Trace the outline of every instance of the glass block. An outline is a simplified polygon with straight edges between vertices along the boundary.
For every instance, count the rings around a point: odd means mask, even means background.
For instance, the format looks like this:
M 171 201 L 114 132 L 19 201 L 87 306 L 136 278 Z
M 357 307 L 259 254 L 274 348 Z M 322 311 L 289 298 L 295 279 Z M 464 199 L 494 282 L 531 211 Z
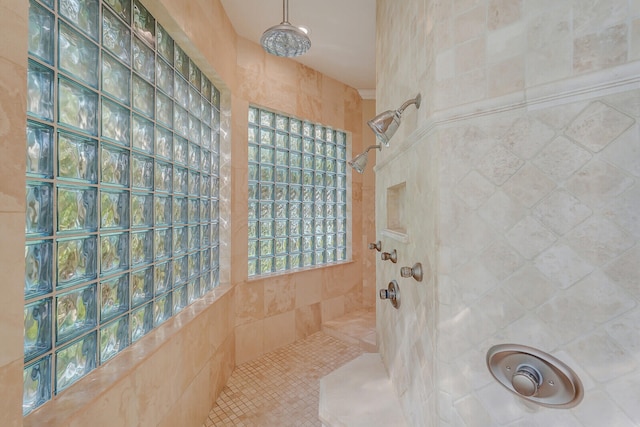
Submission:
M 200 116 L 204 124 L 211 126 L 211 107 L 204 97 L 201 97 L 201 101 L 200 103 L 201 107 Z M 205 138 L 203 134 L 202 138 L 202 142 L 203 146 L 210 145 L 211 136 L 209 132 L 208 138 Z
M 308 216 L 304 215 L 302 223 L 303 225 L 303 234 L 307 235 L 311 235 L 314 234 L 314 228 L 312 216 Z M 303 211 L 305 210 L 303 207 Z
M 276 153 L 276 165 L 281 166 L 287 166 L 289 163 L 288 156 L 288 152 L 283 150 L 277 150 Z
M 320 171 L 324 171 L 325 169 L 325 158 L 323 157 L 319 157 L 317 154 L 314 159 L 315 160 L 314 167 L 316 170 Z
M 346 158 L 346 148 L 344 147 L 338 146 L 337 149 L 337 158 L 340 160 L 345 160 Z
M 302 187 L 302 198 L 303 202 L 313 202 L 314 200 L 314 188 L 309 186 L 306 186 Z M 305 210 L 304 212 L 305 216 L 310 216 L 312 215 L 311 211 L 307 211 Z
M 251 277 L 256 275 L 258 270 L 258 264 L 259 260 L 257 259 L 250 259 L 252 258 L 248 259 L 248 277 Z
M 258 227 L 257 222 L 253 221 L 249 221 L 248 226 L 248 234 L 249 238 L 257 238 L 258 236 Z
M 332 144 L 326 144 L 326 156 L 330 158 L 335 158 L 336 156 L 336 146 Z
M 65 178 L 93 183 L 97 182 L 97 142 L 92 139 L 83 138 L 76 135 L 65 132 L 58 132 L 58 177 Z M 29 156 L 27 163 L 29 168 Z
M 176 101 L 179 105 L 185 109 L 189 109 L 189 87 L 188 82 L 184 78 L 177 74 L 176 73 L 174 83 L 174 90 L 173 94 Z
M 274 254 L 274 246 L 273 248 L 274 243 L 273 239 L 264 239 L 259 241 L 259 245 L 260 257 L 262 257 L 269 256 Z
M 133 87 L 132 91 L 133 97 L 133 107 L 148 117 L 153 119 L 155 107 L 154 98 L 154 88 L 137 75 L 133 75 Z
M 276 201 L 284 201 L 288 200 L 288 186 L 286 185 L 280 184 L 276 184 L 275 187 L 275 191 L 274 196 Z
M 274 135 L 275 135 L 273 130 L 265 129 L 260 129 L 260 144 L 273 146 L 275 141 Z
M 201 71 L 191 59 L 189 61 L 189 80 L 192 85 L 198 90 L 200 89 L 201 85 Z
M 287 270 L 287 258 L 289 258 L 285 255 L 281 255 L 283 256 L 277 256 L 275 257 L 275 261 L 274 270 L 277 272 L 282 272 L 286 270 Z
M 118 353 L 124 349 L 129 345 L 129 320 L 128 316 L 122 316 L 121 318 L 106 325 L 100 329 L 100 363 L 103 364 L 109 360 Z
M 325 251 L 324 260 L 326 263 L 330 263 L 336 261 L 336 250 L 334 249 L 328 249 Z
M 313 265 L 313 253 L 308 252 L 302 254 L 302 258 L 301 265 L 305 267 L 308 267 Z
M 336 185 L 335 186 L 340 189 L 345 189 L 346 187 L 346 177 L 342 175 L 337 175 L 335 179 L 336 183 Z
M 173 274 L 174 284 L 179 285 L 185 282 L 187 278 L 188 269 L 187 264 L 188 259 L 187 256 L 184 256 L 173 261 Z
M 212 233 L 212 244 L 217 245 L 219 242 L 219 225 L 218 223 L 214 223 L 211 225 Z
M 188 205 L 186 197 L 173 197 L 173 222 L 176 223 L 186 224 L 188 219 Z
M 154 197 L 154 213 L 155 225 L 170 225 L 172 221 L 171 215 L 172 213 L 172 199 L 170 196 L 166 196 L 155 194 Z
M 314 257 L 314 261 L 316 265 L 323 264 L 326 262 L 325 259 L 325 251 L 323 250 L 316 250 Z
M 346 260 L 347 258 L 346 248 L 338 248 L 336 251 L 336 259 L 339 261 Z
M 174 46 L 174 66 L 176 70 L 180 73 L 187 79 L 189 75 L 189 59 L 185 52 L 176 44 Z
M 98 69 L 99 50 L 98 46 L 63 22 L 59 20 L 58 43 L 58 64 L 60 69 L 69 73 L 86 83 L 97 88 L 98 80 Z
M 269 127 L 274 128 L 275 120 L 275 115 L 272 113 L 268 111 L 261 110 L 260 113 L 260 125 Z
M 144 194 L 134 193 L 131 197 L 131 207 L 132 227 L 151 227 L 153 224 L 153 194 Z
M 335 203 L 336 197 L 336 191 L 333 189 L 327 189 L 325 192 L 325 199 L 327 203 Z
M 78 289 L 56 296 L 56 344 L 65 342 L 93 328 L 97 325 L 97 305 L 96 284 Z
M 158 92 L 156 96 L 156 115 L 157 121 L 168 127 L 171 127 L 173 122 L 173 101 L 168 97 L 159 92 Z
M 132 342 L 135 342 L 152 330 L 153 326 L 153 308 L 152 303 L 150 303 L 136 310 L 131 313 L 131 318 L 130 322 Z
M 335 219 L 329 219 L 325 221 L 326 225 L 326 232 L 329 233 L 335 233 L 336 229 L 336 223 Z M 330 205 L 328 206 L 333 206 L 331 205 Z
M 129 186 L 129 154 L 127 151 L 114 148 L 107 145 L 101 144 L 101 181 L 105 183 L 114 184 L 125 186 Z
M 30 1 L 29 6 L 29 37 L 28 42 L 29 54 L 36 56 L 48 63 L 53 65 L 53 48 L 54 18 L 52 13 L 51 13 L 34 1 Z
M 256 145 L 252 145 L 250 144 L 248 148 L 248 160 L 251 162 L 258 162 L 259 160 L 259 149 Z
M 219 110 L 220 108 L 220 93 L 218 89 L 214 86 L 212 86 L 212 96 L 211 100 L 212 104 L 215 108 Z
M 26 197 L 26 221 L 25 230 L 28 235 L 50 235 L 53 230 L 53 216 L 52 193 L 52 187 L 49 183 L 31 182 L 27 182 Z
M 324 217 L 324 204 L 316 203 L 314 206 L 314 216 L 317 218 L 315 219 Z
M 26 171 L 27 175 L 48 178 L 52 176 L 53 172 L 52 161 L 53 155 L 52 151 L 53 147 L 53 128 L 31 121 L 27 121 L 27 127 L 26 131 L 27 141 Z
M 173 151 L 173 137 L 172 133 L 168 130 L 160 126 L 156 126 L 155 133 L 155 152 L 157 156 L 161 156 L 167 159 L 171 159 Z M 158 99 L 162 96 L 158 93 Z
M 200 272 L 200 253 L 196 252 L 191 254 L 188 257 L 188 274 L 189 278 L 193 278 L 197 276 Z
M 301 186 L 297 185 L 290 185 L 288 188 L 288 192 L 289 192 L 288 196 L 288 200 L 292 201 L 293 202 L 298 202 L 301 200 L 302 188 Z
M 303 122 L 302 127 L 302 132 L 303 136 L 308 137 L 313 137 L 314 135 L 314 127 L 311 123 L 307 122 Z
M 59 13 L 73 23 L 77 27 L 89 35 L 96 41 L 98 37 L 98 19 L 99 15 L 98 8 L 98 0 L 59 0 Z
M 288 239 L 286 238 L 278 238 L 276 239 L 275 240 L 275 253 L 276 255 L 280 255 L 287 254 L 288 250 Z M 286 226 L 285 224 L 285 228 L 286 230 Z
M 153 84 L 155 80 L 155 55 L 154 51 L 147 47 L 141 40 L 134 36 L 133 43 L 133 47 L 132 51 L 133 55 L 133 69 L 139 73 L 144 78 L 148 81 Z
M 156 162 L 154 173 L 155 177 L 155 187 L 156 191 L 171 192 L 172 190 L 172 165 L 161 162 Z
M 301 258 L 300 254 L 292 254 L 288 256 L 288 260 L 289 268 L 291 269 L 295 269 L 300 267 L 301 265 Z
M 128 233 L 121 233 L 119 234 L 109 234 L 100 236 L 101 252 L 101 275 L 105 275 L 114 272 L 128 268 L 129 264 L 129 237 Z
M 27 415 L 35 409 L 51 399 L 51 357 L 47 356 L 25 367 L 23 373 L 23 415 Z
M 302 234 L 302 226 L 301 221 L 297 220 L 290 220 L 288 226 L 289 224 L 289 234 L 294 236 Z
M 215 199 L 219 199 L 219 192 L 220 188 L 219 183 L 220 185 L 220 179 L 214 176 L 212 177 L 211 178 L 211 197 Z
M 174 106 L 174 110 L 173 125 L 174 131 L 186 138 L 189 134 L 188 121 L 188 111 L 181 107 L 176 104 Z
M 172 287 L 172 261 L 168 261 L 163 263 L 157 264 L 154 268 L 154 276 L 155 294 L 156 296 L 165 292 Z M 171 236 L 170 232 L 166 233 Z
M 160 55 L 171 64 L 173 64 L 174 52 L 174 44 L 173 40 L 164 29 L 161 25 L 158 25 L 157 40 L 157 50 Z
M 96 260 L 97 256 L 96 252 L 96 239 L 94 235 L 89 237 L 78 239 L 65 239 L 57 241 L 57 285 L 59 288 L 67 286 L 77 281 L 93 279 L 96 275 Z
M 325 179 L 325 183 L 326 187 L 335 188 L 336 184 L 336 176 L 332 174 L 326 174 Z
M 97 359 L 97 346 L 96 333 L 94 332 L 87 335 L 83 338 L 57 351 L 56 352 L 56 393 L 59 393 L 67 387 L 90 372 L 96 367 Z
M 273 258 L 263 258 L 259 260 L 259 266 L 261 275 L 262 274 L 266 274 L 272 272 L 274 267 L 273 262 Z
M 325 248 L 325 236 L 321 235 L 316 235 L 314 239 L 315 244 L 315 248 L 316 250 Z
M 200 271 L 205 272 L 203 271 L 207 271 L 211 269 L 211 250 L 212 249 L 208 248 L 203 250 L 200 253 Z
M 251 123 L 256 124 L 258 123 L 259 114 L 259 110 L 257 108 L 253 107 L 250 106 L 248 112 L 248 121 L 251 125 Z
M 302 251 L 306 252 L 311 251 L 314 249 L 314 241 L 313 236 L 303 236 L 302 239 Z
M 292 184 L 301 184 L 302 182 L 302 171 L 299 169 L 291 169 L 289 172 L 289 182 Z
M 102 229 L 121 229 L 128 228 L 129 224 L 129 193 L 125 191 L 120 192 L 101 190 L 100 192 L 101 206 L 101 219 L 100 223 Z
M 304 154 L 303 157 L 303 168 L 311 170 L 315 169 L 314 168 L 314 159 L 313 155 L 309 154 Z
M 153 153 L 154 143 L 154 126 L 152 122 L 134 114 L 133 117 L 133 128 L 132 133 L 133 143 L 133 147 L 144 151 L 151 154 Z
M 72 82 L 60 76 L 58 90 L 58 119 L 59 123 L 68 125 L 78 130 L 86 132 L 92 135 L 97 135 L 98 94 Z
M 210 197 L 211 193 L 211 177 L 207 175 L 202 175 L 200 179 L 200 192 L 201 196 L 206 197 Z
M 258 256 L 258 241 L 256 240 L 249 239 L 248 244 L 248 254 L 249 258 L 254 258 Z
M 174 227 L 173 230 L 173 248 L 174 254 L 178 254 L 186 252 L 187 249 L 188 237 L 187 227 Z
M 24 284 L 25 299 L 29 299 L 39 295 L 43 295 L 52 291 L 52 252 L 53 246 L 51 241 L 29 241 L 25 247 L 25 286 Z
M 97 213 L 96 188 L 90 187 L 76 187 L 58 186 L 57 191 L 57 231 L 77 231 L 81 230 L 90 231 L 97 229 Z
M 198 199 L 192 198 L 188 200 L 188 222 L 191 223 L 196 223 L 200 221 L 200 203 Z
M 130 142 L 130 117 L 129 110 L 104 98 L 102 100 L 102 112 L 101 110 L 102 119 L 101 123 L 102 127 L 102 137 L 129 147 Z
M 302 151 L 302 138 L 298 136 L 291 136 L 289 139 L 289 144 L 290 150 L 299 152 Z
M 103 8 L 102 42 L 103 46 L 107 49 L 123 62 L 128 65 L 130 64 L 130 44 L 131 34 L 129 29 L 111 12 L 107 8 Z
M 178 313 L 184 309 L 188 305 L 187 296 L 187 285 L 175 289 L 172 293 L 172 299 L 173 311 L 174 315 Z
M 142 4 L 136 0 L 134 0 L 133 11 L 133 23 L 132 27 L 137 34 L 153 47 L 155 47 L 155 20 Z
M 211 229 L 209 224 L 203 224 L 201 227 L 201 241 L 203 246 L 207 246 L 211 244 Z
M 336 212 L 335 205 L 331 204 L 327 204 L 325 207 L 325 211 L 327 219 L 328 218 L 332 218 L 336 216 Z
M 153 260 L 153 230 L 147 230 L 145 231 L 131 232 L 131 264 L 134 266 L 151 263 Z
M 201 97 L 197 89 L 190 85 L 188 93 L 189 94 L 188 103 L 189 112 L 194 116 L 199 119 L 201 112 Z
M 253 144 L 257 144 L 258 142 L 259 127 L 249 125 L 248 132 L 248 142 Z
M 200 227 L 196 225 L 197 226 L 190 226 L 188 229 L 188 250 L 191 251 L 196 250 L 200 248 Z
M 304 186 L 310 186 L 314 185 L 314 174 L 312 171 L 308 170 L 304 170 L 302 174 L 302 182 Z
M 101 322 L 106 322 L 129 310 L 129 275 L 126 274 L 100 283 L 100 316 Z
M 211 98 L 211 95 L 212 85 L 210 81 L 205 75 L 206 74 L 202 73 L 201 80 L 201 84 L 200 88 L 202 96 L 208 101 L 206 102 L 210 102 Z
M 329 248 L 334 248 L 335 246 L 336 241 L 335 236 L 334 234 L 327 234 L 326 237 L 326 247 Z
M 273 206 L 270 211 L 269 213 L 275 218 L 280 219 L 286 219 L 287 217 L 287 203 L 277 202 L 276 203 L 271 206 Z
M 153 267 L 149 267 L 144 269 L 135 271 L 131 273 L 131 306 L 136 307 L 150 300 L 153 298 L 154 286 L 154 280 Z
M 171 317 L 172 313 L 172 309 L 171 294 L 167 294 L 163 296 L 158 298 L 154 302 L 154 326 L 157 326 L 163 323 Z
M 164 259 L 170 257 L 172 253 L 172 249 L 171 245 L 172 241 L 172 234 L 171 229 L 167 228 L 162 229 L 158 229 L 154 230 L 155 235 L 154 239 L 155 251 L 155 259 Z
M 336 131 L 335 136 L 335 141 L 336 141 L 338 145 L 345 145 L 346 143 L 346 134 L 343 132 Z
M 189 167 L 193 169 L 198 169 L 200 165 L 200 148 L 196 145 L 190 142 L 189 147 L 189 151 L 188 155 L 189 163 Z
M 294 219 L 299 219 L 302 217 L 302 213 L 301 204 L 299 203 L 293 203 L 289 205 L 289 218 Z
M 188 296 L 188 300 L 189 304 L 193 302 L 201 296 L 201 291 L 200 282 L 197 278 L 188 283 L 187 288 Z
M 154 163 L 152 158 L 142 155 L 134 154 L 132 157 L 132 177 L 133 181 L 132 184 L 134 188 L 148 189 L 152 189 L 154 185 Z M 157 165 L 156 172 L 157 172 Z
M 200 174 L 197 172 L 193 171 L 189 171 L 188 178 L 188 191 L 189 195 L 196 196 L 200 195 L 199 194 L 200 186 Z
M 219 217 L 219 202 L 216 200 L 212 200 L 211 203 L 211 210 L 212 220 L 217 221 Z
M 342 161 L 338 161 L 336 164 L 336 172 L 343 175 L 346 174 L 346 162 Z
M 162 90 L 166 95 L 172 96 L 174 92 L 173 89 L 173 70 L 168 63 L 161 59 L 156 60 L 156 72 L 157 80 L 156 84 L 158 88 Z
M 131 9 L 130 0 L 102 0 L 107 4 L 123 19 L 128 23 L 130 23 Z
M 273 182 L 274 178 L 274 167 L 270 165 L 260 165 L 260 175 L 259 180 L 263 182 Z
M 29 60 L 27 74 L 27 113 L 36 117 L 49 121 L 53 121 L 53 71 L 36 63 L 36 62 Z
M 274 185 L 272 184 L 260 184 L 260 200 L 273 200 L 274 194 Z
M 52 346 L 51 332 L 52 306 L 52 298 L 47 298 L 28 304 L 24 306 L 24 360 L 28 361 L 50 350 Z

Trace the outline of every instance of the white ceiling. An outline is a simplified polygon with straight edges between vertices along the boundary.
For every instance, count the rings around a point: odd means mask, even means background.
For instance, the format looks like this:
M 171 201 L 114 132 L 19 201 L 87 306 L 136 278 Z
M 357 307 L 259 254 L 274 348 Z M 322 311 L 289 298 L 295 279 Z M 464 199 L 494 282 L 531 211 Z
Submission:
M 311 48 L 306 54 L 293 59 L 359 90 L 364 98 L 375 96 L 375 36 L 376 0 L 290 0 L 289 5 L 288 21 L 293 25 L 306 27 L 310 29 Z M 263 32 L 268 28 L 282 22 L 283 2 L 279 0 L 220 0 L 237 33 L 247 39 L 258 43 Z

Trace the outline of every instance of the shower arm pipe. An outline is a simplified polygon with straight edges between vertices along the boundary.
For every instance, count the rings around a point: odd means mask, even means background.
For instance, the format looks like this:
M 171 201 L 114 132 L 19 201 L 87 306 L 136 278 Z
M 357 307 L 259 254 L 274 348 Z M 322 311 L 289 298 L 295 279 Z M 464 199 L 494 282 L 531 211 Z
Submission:
M 371 145 L 361 154 L 365 154 L 367 153 L 372 149 L 376 149 L 381 150 L 382 146 L 379 144 L 377 145 Z
M 415 104 L 417 109 L 418 108 L 420 107 L 421 99 L 421 94 L 419 94 L 413 99 L 407 100 L 406 102 L 401 105 L 401 107 L 396 111 L 400 114 L 402 114 L 406 108 L 413 104 Z
M 288 0 L 283 0 L 283 21 L 281 24 L 290 24 L 288 20 Z

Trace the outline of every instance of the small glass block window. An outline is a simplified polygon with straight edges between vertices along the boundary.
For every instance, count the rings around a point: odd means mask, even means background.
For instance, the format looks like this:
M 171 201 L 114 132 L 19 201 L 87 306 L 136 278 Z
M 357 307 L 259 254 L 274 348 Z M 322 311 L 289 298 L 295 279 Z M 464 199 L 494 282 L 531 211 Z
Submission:
M 333 194 L 346 195 L 346 156 L 340 157 L 339 153 L 346 149 L 346 133 L 323 125 L 311 123 L 253 106 L 249 107 L 248 151 L 249 155 L 248 172 L 249 215 L 248 268 L 249 277 L 326 264 L 346 260 L 346 238 L 338 239 L 336 227 L 327 225 L 339 220 L 346 222 L 346 196 L 338 200 Z
M 26 173 L 23 414 L 28 414 L 153 330 L 219 284 L 219 217 L 220 93 L 197 64 L 138 0 L 29 0 L 26 147 Z

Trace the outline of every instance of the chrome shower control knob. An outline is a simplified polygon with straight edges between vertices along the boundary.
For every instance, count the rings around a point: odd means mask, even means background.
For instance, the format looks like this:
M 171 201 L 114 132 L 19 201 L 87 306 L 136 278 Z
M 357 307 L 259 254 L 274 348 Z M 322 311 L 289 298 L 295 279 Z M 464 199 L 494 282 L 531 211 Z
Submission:
M 520 365 L 512 377 L 512 385 L 515 391 L 521 395 L 527 397 L 535 396 L 538 392 L 539 387 L 542 383 L 543 379 L 542 376 L 538 370 L 532 366 L 528 365 Z
M 416 281 L 421 282 L 423 277 L 422 265 L 421 263 L 417 263 L 412 267 L 402 267 L 401 270 L 401 277 L 406 278 L 408 278 L 413 277 Z
M 388 260 L 392 261 L 392 263 L 397 263 L 397 251 L 394 249 L 391 253 L 387 252 L 385 252 L 381 253 L 381 260 L 385 261 Z
M 381 242 L 380 240 L 375 243 L 369 243 L 368 245 L 368 249 L 372 250 L 374 249 L 379 252 L 380 252 L 382 248 Z
M 379 296 L 381 300 L 390 300 L 394 308 L 399 308 L 400 302 L 400 294 L 398 285 L 396 281 L 392 280 L 388 285 L 388 289 L 379 289 Z
M 389 290 L 387 289 L 380 289 L 379 293 L 380 299 L 392 299 L 393 293 L 389 292 Z

